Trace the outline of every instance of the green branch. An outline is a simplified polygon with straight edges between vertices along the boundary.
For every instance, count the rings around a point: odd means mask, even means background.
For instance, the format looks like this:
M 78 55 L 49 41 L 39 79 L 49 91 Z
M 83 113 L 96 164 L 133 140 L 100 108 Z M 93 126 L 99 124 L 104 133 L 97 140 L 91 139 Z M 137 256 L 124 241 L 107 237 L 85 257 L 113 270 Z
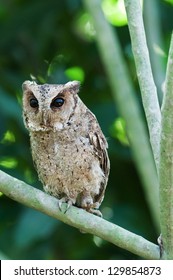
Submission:
M 156 85 L 158 92 L 158 97 L 161 105 L 163 96 L 162 86 L 165 79 L 164 55 L 159 53 L 159 51 L 163 52 L 163 41 L 161 29 L 161 14 L 160 16 L 161 9 L 161 5 L 160 1 L 156 0 L 147 0 L 143 1 L 143 11 L 145 30 L 150 57 L 152 70 L 153 70 L 153 74 Z
M 158 246 L 148 241 L 143 238 L 124 229 L 101 218 L 89 213 L 82 209 L 75 207 L 71 207 L 65 214 L 59 210 L 58 205 L 58 200 L 54 197 L 50 196 L 43 192 L 30 186 L 23 182 L 17 179 L 12 177 L 1 171 L 0 172 L 0 191 L 10 198 L 16 201 L 34 209 L 44 213 L 67 224 L 75 227 L 84 231 L 98 236 L 103 239 L 108 241 L 141 257 L 147 259 L 159 259 L 159 250 Z M 64 207 L 65 210 L 65 204 Z
M 160 212 L 161 228 L 163 244 L 165 252 L 164 258 L 173 260 L 173 35 L 172 35 L 167 67 L 166 75 L 165 88 L 165 92 L 163 100 L 162 115 L 161 139 L 160 150 L 160 208 Z
M 9 260 L 9 259 L 1 250 L 0 253 L 0 260 Z
M 161 118 L 161 114 L 157 95 L 157 91 L 154 82 L 151 68 L 149 55 L 146 40 L 143 22 L 141 5 L 139 0 L 124 0 L 125 5 L 127 14 L 128 21 L 128 25 L 130 33 L 132 46 L 136 67 L 137 74 L 141 91 L 143 103 L 144 108 L 149 130 L 151 144 L 154 156 L 157 169 L 157 171 L 159 167 L 160 145 L 160 136 Z
M 96 32 L 96 38 L 100 52 L 100 56 L 102 60 L 112 89 L 113 97 L 121 115 L 122 115 L 126 122 L 128 134 L 135 162 L 143 184 L 146 198 L 157 229 L 160 231 L 159 213 L 158 208 L 159 202 L 158 179 L 148 137 L 147 132 L 137 99 L 136 100 L 135 92 L 121 49 L 115 30 L 114 31 L 105 19 L 101 7 L 101 0 L 83 0 L 86 7 L 93 20 L 94 25 Z

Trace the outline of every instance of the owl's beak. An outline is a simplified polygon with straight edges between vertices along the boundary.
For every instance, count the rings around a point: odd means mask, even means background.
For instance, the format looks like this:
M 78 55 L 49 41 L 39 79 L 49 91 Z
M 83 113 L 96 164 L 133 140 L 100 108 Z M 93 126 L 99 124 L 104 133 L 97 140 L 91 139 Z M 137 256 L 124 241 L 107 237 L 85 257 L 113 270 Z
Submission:
M 50 117 L 48 113 L 46 112 L 42 112 L 41 114 L 40 125 L 44 127 L 49 127 L 50 125 Z

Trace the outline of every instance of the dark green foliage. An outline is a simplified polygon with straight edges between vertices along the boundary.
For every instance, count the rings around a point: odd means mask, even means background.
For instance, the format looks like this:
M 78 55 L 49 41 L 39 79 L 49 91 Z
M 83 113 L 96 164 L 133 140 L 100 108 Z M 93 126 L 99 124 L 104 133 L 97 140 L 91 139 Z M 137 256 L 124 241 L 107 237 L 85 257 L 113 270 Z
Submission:
M 92 28 L 88 34 L 83 25 L 87 19 L 81 0 L 66 0 L 62 1 L 50 0 L 29 0 L 2 0 L 0 4 L 0 103 L 1 107 L 0 114 L 0 168 L 6 172 L 36 187 L 41 188 L 31 158 L 28 133 L 23 126 L 21 104 L 21 83 L 27 79 L 34 77 L 40 82 L 63 83 L 71 79 L 79 79 L 82 83 L 80 97 L 96 115 L 109 142 L 109 152 L 111 163 L 111 171 L 110 178 L 102 208 L 103 217 L 133 232 L 143 236 L 151 241 L 156 242 L 157 237 L 139 179 L 134 166 L 125 132 L 124 122 L 120 119 L 115 105 L 111 96 L 110 88 L 99 56 L 97 47 L 93 40 Z M 20 205 L 1 195 L 0 200 L 0 250 L 10 258 L 15 259 L 132 259 L 136 257 L 94 236 L 87 234 L 82 234 L 77 230 L 49 217 Z M 118 32 L 126 58 L 131 70 L 133 79 L 135 74 L 130 48 L 130 44 L 127 27 L 120 27 Z M 172 21 L 172 13 L 169 13 L 169 19 L 167 14 L 165 28 L 165 36 L 168 35 Z M 168 7 L 172 12 L 172 7 L 159 1 L 162 6 L 162 14 L 164 18 Z

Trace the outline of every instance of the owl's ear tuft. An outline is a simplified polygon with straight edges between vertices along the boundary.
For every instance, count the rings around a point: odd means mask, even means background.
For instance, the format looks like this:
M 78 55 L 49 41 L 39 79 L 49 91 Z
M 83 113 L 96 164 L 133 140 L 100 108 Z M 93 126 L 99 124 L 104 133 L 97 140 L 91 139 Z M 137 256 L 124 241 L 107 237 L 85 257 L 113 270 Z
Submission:
M 80 82 L 78 81 L 71 81 L 67 83 L 66 82 L 65 87 L 71 91 L 72 93 L 76 93 L 76 95 L 79 91 L 80 86 Z
M 26 81 L 22 84 L 22 88 L 23 92 L 30 90 L 30 86 L 32 85 L 36 85 L 36 82 L 32 81 Z

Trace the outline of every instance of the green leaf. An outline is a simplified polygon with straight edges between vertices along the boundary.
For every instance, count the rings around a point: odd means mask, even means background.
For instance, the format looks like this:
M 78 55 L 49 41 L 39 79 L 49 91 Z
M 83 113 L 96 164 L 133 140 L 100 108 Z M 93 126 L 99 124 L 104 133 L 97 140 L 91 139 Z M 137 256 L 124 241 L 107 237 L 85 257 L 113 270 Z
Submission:
M 68 68 L 65 72 L 66 76 L 71 80 L 77 80 L 81 82 L 85 81 L 84 80 L 85 75 L 83 69 L 77 66 L 73 66 L 75 67 Z
M 164 0 L 164 1 L 169 3 L 169 4 L 173 5 L 173 0 Z
M 8 142 L 13 143 L 15 142 L 15 135 L 12 133 L 14 132 L 12 132 L 8 130 L 7 130 L 4 135 L 3 138 L 0 143 L 2 144 L 6 143 L 10 143 Z
M 87 41 L 93 41 L 94 38 L 96 33 L 94 28 L 91 16 L 87 13 L 81 13 L 77 18 L 74 25 L 75 32 L 79 34 L 79 36 L 83 39 Z
M 5 157 L 4 159 L 4 157 L 0 159 L 0 166 L 5 167 L 3 168 L 13 169 L 17 167 L 18 163 L 17 159 L 12 157 Z
M 127 25 L 127 18 L 123 0 L 103 0 L 102 4 L 102 8 L 105 15 L 108 21 L 112 24 L 116 26 L 122 26 Z
M 128 146 L 129 146 L 129 143 L 126 132 L 126 127 L 125 120 L 121 118 L 117 118 L 114 122 L 110 129 L 110 134 L 111 132 L 112 137 L 117 138 L 121 143 L 122 144 Z

